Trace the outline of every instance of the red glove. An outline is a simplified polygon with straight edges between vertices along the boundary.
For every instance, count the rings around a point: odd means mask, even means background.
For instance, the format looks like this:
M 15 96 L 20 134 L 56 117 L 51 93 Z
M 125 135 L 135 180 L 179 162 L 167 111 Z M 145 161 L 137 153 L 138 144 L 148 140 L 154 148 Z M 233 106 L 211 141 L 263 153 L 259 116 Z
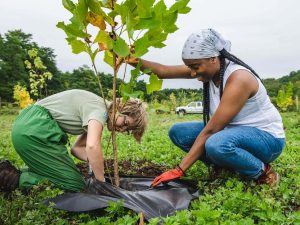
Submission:
M 177 179 L 185 175 L 183 170 L 178 166 L 176 166 L 176 168 L 163 173 L 159 176 L 156 177 L 153 181 L 151 185 L 151 187 L 155 187 L 161 183 L 163 182 L 167 182 L 172 180 Z

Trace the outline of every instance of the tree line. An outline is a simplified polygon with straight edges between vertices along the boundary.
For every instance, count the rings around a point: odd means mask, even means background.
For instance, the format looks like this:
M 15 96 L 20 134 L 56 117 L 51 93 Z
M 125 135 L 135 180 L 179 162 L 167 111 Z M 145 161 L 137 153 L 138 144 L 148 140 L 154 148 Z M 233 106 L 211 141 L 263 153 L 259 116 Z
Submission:
M 25 33 L 21 30 L 13 30 L 0 35 L 0 96 L 3 101 L 13 102 L 13 90 L 15 85 L 18 84 L 25 86 L 28 90 L 30 89 L 29 76 L 29 72 L 24 62 L 30 59 L 28 52 L 33 49 L 37 49 L 39 57 L 52 75 L 52 79 L 47 81 L 47 96 L 53 94 L 70 89 L 82 89 L 90 91 L 96 94 L 100 93 L 96 78 L 92 69 L 85 65 L 71 71 L 63 72 L 58 69 L 56 63 L 54 50 L 48 47 L 39 46 L 32 38 L 32 34 Z M 284 92 L 288 87 L 291 82 L 293 86 L 292 89 L 293 96 L 300 96 L 300 70 L 290 72 L 290 74 L 277 79 L 273 78 L 263 79 L 263 82 L 271 98 L 276 104 L 276 99 L 280 93 Z M 185 103 L 188 101 L 193 101 L 202 100 L 202 89 L 182 89 L 164 89 L 144 96 L 144 101 L 166 101 L 170 100 L 170 95 L 174 95 L 180 103 Z M 112 74 L 99 73 L 104 90 L 104 94 L 109 99 L 111 95 L 110 91 L 112 87 Z M 142 80 L 137 83 L 138 90 L 146 91 L 146 83 Z M 117 79 L 117 87 L 124 81 Z M 45 97 L 46 93 L 42 93 L 41 97 Z
M 13 92 L 14 86 L 18 83 L 30 89 L 29 77 L 29 73 L 24 62 L 31 59 L 30 58 L 27 52 L 33 49 L 37 49 L 39 56 L 49 72 L 52 74 L 52 79 L 47 81 L 47 96 L 53 94 L 70 89 L 82 89 L 87 90 L 99 95 L 100 91 L 96 78 L 92 69 L 85 65 L 75 69 L 70 72 L 63 72 L 58 69 L 56 64 L 54 50 L 47 47 L 42 47 L 32 40 L 32 35 L 25 33 L 21 30 L 14 30 L 6 32 L 4 35 L 0 34 L 0 96 L 3 101 L 13 102 Z M 201 100 L 202 90 L 200 89 L 167 89 L 144 96 L 144 101 L 150 101 L 154 99 L 160 101 L 169 99 L 169 96 L 172 92 L 178 98 Z M 108 98 L 110 98 L 112 85 L 112 75 L 110 74 L 99 73 L 104 90 L 104 95 Z M 137 83 L 137 89 L 145 91 L 146 89 L 146 83 L 142 80 Z M 117 87 L 123 82 L 121 79 L 117 79 Z M 45 97 L 46 93 L 42 93 L 41 97 Z

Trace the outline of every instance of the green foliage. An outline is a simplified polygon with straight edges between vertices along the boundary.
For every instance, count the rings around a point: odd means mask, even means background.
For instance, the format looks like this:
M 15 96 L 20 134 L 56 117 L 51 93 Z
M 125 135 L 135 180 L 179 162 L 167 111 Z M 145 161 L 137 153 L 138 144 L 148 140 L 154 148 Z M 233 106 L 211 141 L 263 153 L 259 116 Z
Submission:
M 169 109 L 170 111 L 174 111 L 174 113 L 177 105 L 176 98 L 176 97 L 174 93 L 172 92 L 169 97 L 170 100 L 168 106 L 169 104 Z
M 112 201 L 108 203 L 108 207 L 105 210 L 107 213 L 113 217 L 116 217 L 120 215 L 124 214 L 125 210 L 124 209 L 124 201 L 122 200 L 115 202 Z
M 163 0 L 157 2 L 154 0 L 130 0 L 120 1 L 112 0 L 108 1 L 86 0 L 78 0 L 77 4 L 69 0 L 63 0 L 63 5 L 72 15 L 69 25 L 62 22 L 57 22 L 57 27 L 63 30 L 67 36 L 66 40 L 72 48 L 72 52 L 76 54 L 84 52 L 88 53 L 93 63 L 97 54 L 102 51 L 105 52 L 103 60 L 105 62 L 116 70 L 118 70 L 117 60 L 114 60 L 114 56 L 121 62 L 129 56 L 140 57 L 147 53 L 150 47 L 160 48 L 165 47 L 164 42 L 169 34 L 174 32 L 178 29 L 175 24 L 179 14 L 186 14 L 191 10 L 187 5 L 190 0 L 179 0 L 174 3 L 168 9 Z M 138 78 L 141 72 L 135 70 L 131 74 L 131 78 L 128 84 L 123 84 L 120 88 L 120 93 L 125 100 L 131 97 L 144 97 L 140 90 L 135 90 Z M 147 94 L 151 94 L 153 91 L 160 90 L 162 86 L 162 81 L 157 78 L 153 72 L 150 77 L 150 83 L 146 86 Z M 95 37 L 92 34 L 92 29 L 100 29 Z
M 29 81 L 29 76 L 28 71 L 24 62 L 26 60 L 31 61 L 29 56 L 28 51 L 34 48 L 38 50 L 40 58 L 44 65 L 51 74 L 53 74 L 53 79 L 50 81 L 48 83 L 49 94 L 55 93 L 62 90 L 62 86 L 59 80 L 59 72 L 56 65 L 54 52 L 53 49 L 45 47 L 39 47 L 32 39 L 32 35 L 24 33 L 20 30 L 12 30 L 14 31 L 9 31 L 2 36 L 0 33 L 0 79 L 1 77 L 0 86 L 0 96 L 3 101 L 13 102 L 13 86 L 19 83 L 29 89 L 30 86 Z M 31 63 L 34 64 L 33 60 Z
M 150 83 L 148 84 L 147 85 L 147 93 L 150 94 L 154 91 L 159 90 L 161 89 L 162 85 L 162 80 L 158 79 L 156 75 L 152 73 L 150 76 L 150 80 L 149 78 Z
M 33 100 L 31 99 L 29 94 L 26 88 L 27 87 L 24 87 L 19 84 L 18 84 L 14 86 L 14 90 L 13 97 L 16 101 L 21 109 L 22 109 L 28 106 L 33 103 Z
M 293 107 L 293 83 L 290 82 L 287 86 L 287 87 L 285 86 L 281 87 L 281 88 L 278 92 L 278 94 L 276 98 L 276 103 L 280 110 L 284 112 L 288 110 L 292 105 Z
M 93 70 L 87 66 L 83 66 L 76 69 L 75 69 L 71 72 L 67 72 L 62 74 L 60 77 L 62 84 L 63 82 L 64 89 L 81 89 L 89 91 L 94 93 L 98 95 L 100 91 L 99 86 L 94 74 Z M 109 74 L 99 73 L 98 76 L 101 76 L 103 88 L 104 88 L 104 93 L 105 97 L 110 99 L 108 96 L 109 91 L 111 88 L 113 81 L 113 77 Z M 117 85 L 120 86 L 123 82 L 121 79 L 117 79 Z M 119 94 L 118 97 L 120 97 Z
M 290 74 L 277 79 L 272 78 L 264 79 L 263 78 L 263 82 L 268 92 L 268 94 L 272 99 L 272 97 L 276 97 L 281 87 L 284 86 L 288 85 L 289 82 L 292 82 L 294 86 L 293 93 L 293 95 L 297 95 L 300 96 L 300 70 L 296 71 L 294 71 L 290 72 Z
M 258 186 L 252 181 L 244 180 L 232 173 L 223 173 L 222 177 L 209 182 L 207 168 L 200 162 L 196 162 L 187 172 L 187 177 L 197 182 L 200 189 L 200 198 L 192 202 L 188 210 L 178 211 L 175 215 L 164 218 L 162 224 L 192 224 L 218 224 L 233 225 L 256 224 L 276 224 L 292 225 L 300 223 L 300 154 L 300 121 L 299 113 L 293 112 L 282 113 L 285 129 L 287 143 L 282 155 L 271 164 L 281 176 L 281 183 L 277 189 L 271 189 L 266 185 Z M 43 201 L 50 196 L 54 196 L 62 192 L 44 183 L 35 187 L 26 195 L 16 191 L 10 200 L 0 193 L 0 224 L 90 224 L 94 225 L 103 224 L 107 225 L 120 224 L 136 224 L 138 220 L 138 215 L 132 211 L 124 209 L 121 202 L 117 203 L 112 203 L 108 209 L 91 213 L 71 213 L 43 206 Z M 139 159 L 146 159 L 164 165 L 168 168 L 173 168 L 186 154 L 171 143 L 167 133 L 170 127 L 177 122 L 200 120 L 200 115 L 187 115 L 183 118 L 176 115 L 164 115 L 158 116 L 150 112 L 148 129 L 142 141 L 142 145 L 137 144 L 134 139 L 124 134 L 117 137 L 119 149 L 119 159 L 135 161 Z M 25 165 L 13 148 L 11 137 L 11 127 L 17 115 L 6 115 L 0 114 L 0 160 L 7 158 L 20 168 Z M 150 219 L 149 224 L 160 224 L 158 218 Z M 105 128 L 103 135 L 105 145 L 109 133 Z M 75 142 L 76 136 L 70 137 L 71 144 Z M 130 145 L 130 151 L 127 150 Z
M 47 96 L 47 81 L 52 79 L 52 73 L 48 71 L 46 66 L 44 64 L 41 59 L 38 55 L 38 49 L 34 48 L 30 50 L 29 49 L 28 53 L 30 60 L 25 60 L 24 62 L 26 66 L 26 67 L 29 71 L 30 93 L 34 95 L 36 98 L 40 98 L 46 96 Z

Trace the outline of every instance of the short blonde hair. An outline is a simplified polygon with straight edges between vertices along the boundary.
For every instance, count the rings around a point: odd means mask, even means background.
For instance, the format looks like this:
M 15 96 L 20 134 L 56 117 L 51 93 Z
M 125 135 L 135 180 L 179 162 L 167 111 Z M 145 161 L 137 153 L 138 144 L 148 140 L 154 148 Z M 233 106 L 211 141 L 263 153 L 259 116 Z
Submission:
M 130 99 L 124 103 L 123 104 L 122 99 L 118 98 L 117 101 L 117 111 L 121 114 L 126 115 L 132 118 L 133 119 L 133 123 L 130 127 L 131 132 L 134 137 L 138 143 L 140 143 L 142 137 L 145 132 L 147 126 L 148 120 L 148 118 L 147 113 L 142 101 L 141 101 L 137 99 Z M 108 110 L 108 114 L 112 116 L 113 108 L 113 104 L 110 104 Z

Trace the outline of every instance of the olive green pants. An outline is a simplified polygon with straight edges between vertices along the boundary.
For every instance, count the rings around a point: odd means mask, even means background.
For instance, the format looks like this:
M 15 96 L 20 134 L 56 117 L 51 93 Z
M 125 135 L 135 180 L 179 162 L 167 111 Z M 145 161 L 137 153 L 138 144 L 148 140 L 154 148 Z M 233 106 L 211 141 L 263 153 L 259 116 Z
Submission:
M 32 105 L 23 110 L 17 118 L 13 126 L 12 133 L 12 138 L 13 144 L 17 152 L 28 167 L 28 169 L 22 170 L 19 183 L 19 188 L 24 190 L 46 179 L 53 183 L 57 187 L 69 191 L 80 191 L 84 189 L 85 183 L 83 178 L 69 154 L 65 145 L 67 144 L 67 136 L 61 129 L 46 108 L 36 105 Z

